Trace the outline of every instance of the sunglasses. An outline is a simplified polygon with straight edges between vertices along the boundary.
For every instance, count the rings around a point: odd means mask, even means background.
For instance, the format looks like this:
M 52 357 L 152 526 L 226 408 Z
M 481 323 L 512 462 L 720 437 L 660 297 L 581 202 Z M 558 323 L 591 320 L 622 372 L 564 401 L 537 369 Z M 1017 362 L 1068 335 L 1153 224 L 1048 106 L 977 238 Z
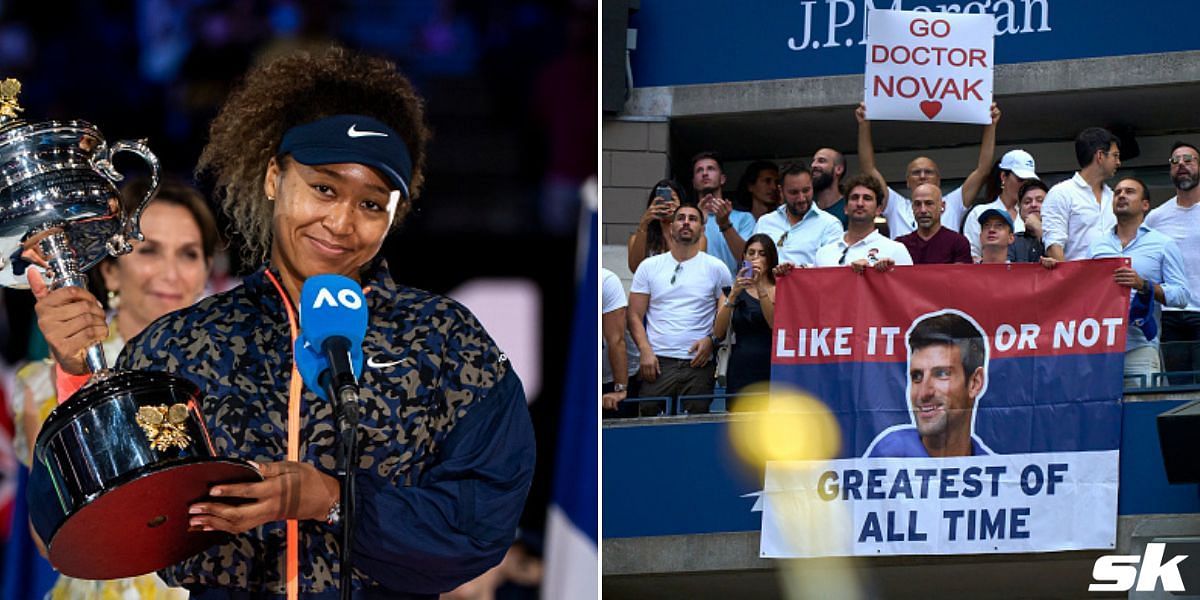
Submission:
M 1168 161 L 1170 165 L 1176 165 L 1182 162 L 1182 163 L 1189 164 L 1197 162 L 1198 158 L 1196 155 L 1188 154 L 1183 155 L 1170 157 Z
M 674 285 L 677 277 L 680 272 L 682 267 L 682 263 L 677 263 L 677 265 L 670 280 L 670 285 Z
M 840 265 L 844 265 L 850 246 L 846 246 L 848 247 L 844 248 L 839 260 L 838 264 Z

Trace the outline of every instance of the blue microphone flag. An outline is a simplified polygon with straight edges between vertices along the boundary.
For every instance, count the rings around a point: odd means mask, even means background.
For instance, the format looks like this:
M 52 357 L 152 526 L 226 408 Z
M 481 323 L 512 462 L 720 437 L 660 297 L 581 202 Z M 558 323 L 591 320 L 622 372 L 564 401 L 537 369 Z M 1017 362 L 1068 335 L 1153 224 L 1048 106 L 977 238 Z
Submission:
M 300 333 L 294 349 L 297 367 L 306 385 L 325 401 L 329 399 L 324 388 L 319 382 L 319 376 L 330 368 L 329 361 L 322 352 L 324 342 L 333 337 L 343 337 L 348 341 L 351 353 L 351 365 L 356 380 L 362 375 L 364 358 L 362 347 L 367 328 L 368 312 L 361 286 L 357 282 L 340 275 L 324 274 L 309 277 L 302 287 L 299 305 Z

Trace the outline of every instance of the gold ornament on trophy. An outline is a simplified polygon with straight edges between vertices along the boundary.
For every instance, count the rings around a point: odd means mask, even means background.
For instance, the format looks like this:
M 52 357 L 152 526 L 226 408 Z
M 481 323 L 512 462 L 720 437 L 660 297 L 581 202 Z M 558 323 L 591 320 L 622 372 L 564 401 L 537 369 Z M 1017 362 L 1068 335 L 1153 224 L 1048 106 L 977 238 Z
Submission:
M 142 406 L 137 413 L 136 421 L 142 428 L 154 449 L 164 451 L 171 447 L 184 448 L 191 444 L 191 440 L 186 431 L 186 422 L 189 415 L 187 406 L 181 403 L 176 403 L 169 408 L 165 405 L 151 406 Z
M 0 122 L 10 119 L 14 119 L 18 118 L 18 113 L 23 111 L 24 109 L 20 107 L 17 101 L 17 97 L 21 90 L 21 85 L 18 80 L 11 78 L 7 78 L 0 82 Z

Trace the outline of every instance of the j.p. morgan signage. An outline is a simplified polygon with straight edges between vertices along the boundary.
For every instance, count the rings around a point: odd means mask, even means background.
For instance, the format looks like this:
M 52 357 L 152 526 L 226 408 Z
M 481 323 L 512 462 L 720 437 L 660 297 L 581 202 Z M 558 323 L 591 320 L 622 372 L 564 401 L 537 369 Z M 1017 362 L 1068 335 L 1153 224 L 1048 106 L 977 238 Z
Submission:
M 1123 0 L 747 0 L 644 0 L 629 25 L 638 30 L 637 47 L 631 54 L 633 78 L 635 87 L 759 80 L 863 73 L 866 48 L 867 13 L 874 10 L 903 10 L 938 13 L 991 15 L 994 19 L 996 64 L 1176 51 L 1200 49 L 1200 36 L 1194 35 L 1192 20 L 1165 17 L 1171 14 L 1190 14 L 1195 8 L 1189 0 L 1161 0 L 1152 11 Z M 1109 35 L 1113 31 L 1122 31 L 1120 36 Z
M 789 50 L 797 51 L 826 49 L 865 44 L 867 19 L 864 10 L 881 9 L 972 14 L 994 14 L 997 36 L 1050 32 L 1050 0 L 988 0 L 959 3 L 947 2 L 931 5 L 920 5 L 910 0 L 911 7 L 904 7 L 902 0 L 896 0 L 876 6 L 872 0 L 857 2 L 849 0 L 803 0 L 800 35 L 788 37 L 787 44 Z

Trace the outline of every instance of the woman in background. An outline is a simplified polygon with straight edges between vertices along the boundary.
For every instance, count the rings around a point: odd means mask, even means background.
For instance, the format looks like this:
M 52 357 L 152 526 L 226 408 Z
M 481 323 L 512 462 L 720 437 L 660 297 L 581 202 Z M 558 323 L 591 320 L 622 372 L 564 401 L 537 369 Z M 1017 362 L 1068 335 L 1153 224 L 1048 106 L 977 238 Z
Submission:
M 94 308 L 106 312 L 107 330 L 102 332 L 104 352 L 109 361 L 115 360 L 126 343 L 161 316 L 195 303 L 203 294 L 213 261 L 218 239 L 217 223 L 198 191 L 181 184 L 165 182 L 142 215 L 140 224 L 145 240 L 133 243 L 133 251 L 118 258 L 107 258 L 89 273 L 93 289 L 107 306 Z M 16 450 L 27 467 L 32 463 L 32 449 L 42 423 L 59 402 L 55 389 L 55 363 L 51 358 L 26 365 L 18 371 L 13 399 L 18 442 Z M 138 577 L 107 581 L 92 581 L 60 576 L 51 593 L 52 600 L 98 600 L 111 598 L 170 599 L 188 598 L 186 590 L 168 587 L 154 573 Z M 130 183 L 124 191 L 140 198 L 145 188 L 144 184 Z
M 664 179 L 656 183 L 647 200 L 647 208 L 640 219 L 638 227 L 630 237 L 627 246 L 627 261 L 631 273 L 635 272 L 642 261 L 646 258 L 667 252 L 670 248 L 669 227 L 674 214 L 686 196 L 682 189 L 674 180 Z M 670 188 L 670 198 L 664 197 L 657 191 L 665 187 Z M 706 251 L 707 241 L 702 237 L 700 241 L 700 251 Z
M 774 313 L 775 283 L 774 270 L 778 263 L 778 255 L 773 241 L 766 234 L 755 234 L 748 239 L 742 258 L 743 264 L 731 288 L 727 288 L 715 320 L 714 334 L 723 340 L 731 329 L 735 336 L 728 364 L 726 382 L 727 410 L 733 411 L 738 399 L 733 397 L 749 384 L 770 380 L 770 340 Z

